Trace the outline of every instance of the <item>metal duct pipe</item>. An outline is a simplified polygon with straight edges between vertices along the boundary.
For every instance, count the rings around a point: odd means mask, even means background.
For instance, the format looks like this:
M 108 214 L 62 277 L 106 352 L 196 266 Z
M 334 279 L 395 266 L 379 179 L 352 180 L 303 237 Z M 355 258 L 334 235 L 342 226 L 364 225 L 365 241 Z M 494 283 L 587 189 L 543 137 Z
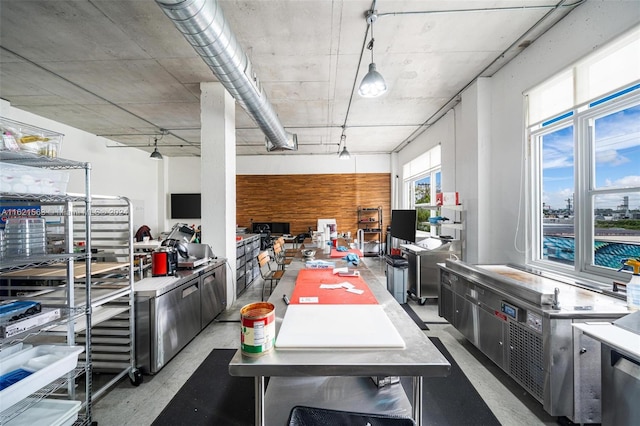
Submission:
M 215 0 L 156 0 L 157 3 L 203 59 L 226 89 L 257 123 L 266 136 L 267 151 L 297 150 L 297 135 L 286 132 L 253 71 L 251 63 L 226 21 L 219 3 Z

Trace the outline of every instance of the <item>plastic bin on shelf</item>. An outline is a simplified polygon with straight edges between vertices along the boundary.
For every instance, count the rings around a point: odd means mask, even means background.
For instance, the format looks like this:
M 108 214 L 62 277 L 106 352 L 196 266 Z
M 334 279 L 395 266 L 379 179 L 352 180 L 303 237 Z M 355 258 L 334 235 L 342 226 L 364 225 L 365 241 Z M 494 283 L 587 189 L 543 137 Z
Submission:
M 0 150 L 7 151 L 24 151 L 43 156 L 54 158 L 59 156 L 61 149 L 64 134 L 44 129 L 5 118 L 0 116 L 0 129 L 1 137 Z
M 43 169 L 39 168 L 7 163 L 2 165 L 0 169 L 0 192 L 9 192 L 23 194 L 35 194 L 62 195 L 66 193 L 67 187 L 69 180 L 69 172 L 59 170 Z
M 30 375 L 0 391 L 0 411 L 4 411 L 33 393 L 76 368 L 79 354 L 84 351 L 84 347 L 76 346 L 50 345 L 41 345 L 19 351 L 0 360 L 0 376 L 19 369 L 23 369 L 32 372 Z
M 4 348 L 0 351 L 0 360 L 1 360 L 23 350 L 29 349 L 33 346 L 32 345 L 28 345 L 21 342 L 20 342 Z
M 329 409 L 310 407 L 296 406 L 291 410 L 287 426 L 310 426 L 333 425 L 356 425 L 383 426 L 415 426 L 416 423 L 411 419 L 402 417 L 379 414 L 372 414 L 342 411 Z
M 81 407 L 81 401 L 44 399 L 38 402 L 22 413 L 4 424 L 7 426 L 69 426 L 74 424 L 78 417 L 78 413 Z

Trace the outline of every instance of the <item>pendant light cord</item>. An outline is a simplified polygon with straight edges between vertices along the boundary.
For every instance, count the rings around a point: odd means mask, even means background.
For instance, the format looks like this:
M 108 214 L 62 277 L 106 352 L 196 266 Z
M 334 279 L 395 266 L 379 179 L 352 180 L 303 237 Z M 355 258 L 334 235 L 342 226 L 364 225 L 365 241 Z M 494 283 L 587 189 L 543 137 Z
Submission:
M 371 47 L 372 63 L 373 61 L 373 30 L 372 23 L 367 22 L 360 55 L 354 78 L 351 92 L 346 112 L 344 121 L 342 126 L 342 130 L 341 143 L 342 141 L 342 136 L 346 137 L 345 133 L 347 125 L 348 118 L 350 111 L 355 91 L 358 84 L 358 76 L 364 54 L 367 47 L 367 40 L 369 33 L 370 26 L 371 28 L 372 38 L 370 43 Z M 375 11 L 376 0 L 373 0 L 372 5 L 370 10 L 373 14 L 374 9 Z

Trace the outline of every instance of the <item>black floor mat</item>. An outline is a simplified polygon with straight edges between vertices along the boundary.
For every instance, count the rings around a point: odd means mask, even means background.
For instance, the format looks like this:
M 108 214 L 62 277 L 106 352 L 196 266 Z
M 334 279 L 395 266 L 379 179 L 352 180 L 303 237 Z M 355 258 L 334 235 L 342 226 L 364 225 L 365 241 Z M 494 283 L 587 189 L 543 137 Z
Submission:
M 432 426 L 465 425 L 499 426 L 500 423 L 470 382 L 439 339 L 434 337 L 429 337 L 436 347 L 447 359 L 451 364 L 451 372 L 448 377 L 423 378 L 423 424 Z
M 222 425 L 227 426 L 250 426 L 254 424 L 254 378 L 229 376 L 228 364 L 236 351 L 231 349 L 214 349 L 203 362 L 154 421 L 153 426 L 183 425 L 198 426 Z M 481 425 L 491 426 L 500 424 L 439 340 L 432 337 L 432 341 L 452 365 L 450 375 L 443 378 L 425 378 L 423 382 L 423 423 L 427 425 Z M 403 379 L 403 384 L 411 390 L 411 378 Z
M 199 426 L 216 426 L 221 425 L 236 426 L 253 425 L 255 412 L 254 379 L 250 377 L 234 377 L 229 375 L 228 368 L 229 363 L 236 351 L 235 349 L 214 349 L 196 370 L 155 420 L 152 426 L 176 426 L 180 425 Z
M 413 310 L 408 303 L 404 303 L 406 304 L 400 304 L 407 313 L 416 324 L 422 330 L 429 330 L 428 326 L 425 323 Z

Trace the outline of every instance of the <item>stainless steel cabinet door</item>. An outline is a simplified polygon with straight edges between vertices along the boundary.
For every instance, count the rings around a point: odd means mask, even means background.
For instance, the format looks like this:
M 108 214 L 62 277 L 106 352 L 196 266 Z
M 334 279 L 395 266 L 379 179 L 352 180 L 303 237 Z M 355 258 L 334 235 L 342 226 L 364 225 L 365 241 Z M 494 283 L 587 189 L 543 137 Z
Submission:
M 478 307 L 476 304 L 462 296 L 455 294 L 455 320 L 456 328 L 470 341 L 477 346 L 478 344 L 477 336 L 475 331 L 477 323 Z
M 226 308 L 226 277 L 224 264 L 205 274 L 201 278 L 201 329 L 207 325 L 220 313 Z
M 157 298 L 155 312 L 155 329 L 156 351 L 152 365 L 153 370 L 157 371 L 172 358 L 190 341 L 201 331 L 200 298 L 199 278 L 196 278 Z
M 455 327 L 457 327 L 457 323 L 455 322 L 454 311 L 454 295 L 450 285 L 446 284 L 448 283 L 441 282 L 440 286 L 440 290 L 438 302 L 438 314 L 442 317 L 448 321 Z
M 507 322 L 495 316 L 492 312 L 488 312 L 483 309 L 479 309 L 479 323 L 478 329 L 479 333 L 478 344 L 479 349 L 501 368 L 506 369 L 504 362 L 505 358 L 504 348 L 505 348 L 505 335 L 507 327 Z

